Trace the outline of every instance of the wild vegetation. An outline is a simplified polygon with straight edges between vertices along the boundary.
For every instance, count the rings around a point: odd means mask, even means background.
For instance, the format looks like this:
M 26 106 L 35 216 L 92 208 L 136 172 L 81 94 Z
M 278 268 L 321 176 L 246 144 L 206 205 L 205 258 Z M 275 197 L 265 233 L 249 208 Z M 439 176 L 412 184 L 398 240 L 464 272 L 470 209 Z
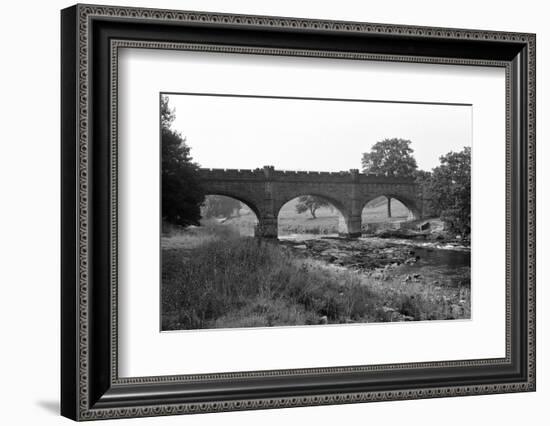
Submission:
M 252 238 L 257 221 L 255 214 L 236 200 L 225 197 L 206 196 L 198 176 L 198 164 L 194 162 L 184 136 L 172 128 L 176 112 L 168 106 L 168 97 L 161 96 L 162 182 L 162 279 L 161 294 L 163 330 L 379 322 L 470 318 L 470 281 L 469 252 L 460 265 L 446 264 L 439 268 L 424 260 L 410 248 L 407 241 L 391 241 L 395 231 L 378 233 L 378 227 L 410 226 L 408 209 L 390 195 L 373 200 L 363 209 L 363 231 L 371 236 L 368 241 L 337 239 L 333 235 L 345 230 L 341 213 L 323 198 L 305 195 L 288 203 L 281 209 L 278 219 L 280 243 Z M 410 141 L 394 138 L 377 142 L 362 158 L 363 172 L 371 174 L 415 179 L 431 202 L 430 211 L 446 224 L 448 231 L 461 236 L 461 241 L 467 241 L 470 231 L 470 149 L 466 148 L 458 153 L 452 152 L 440 157 L 440 165 L 431 171 L 418 170 Z M 421 256 L 430 257 L 430 248 Z
M 452 152 L 440 157 L 440 165 L 434 169 L 428 183 L 432 207 L 435 211 L 447 225 L 448 229 L 452 232 L 457 233 L 465 237 L 469 236 L 471 231 L 471 149 L 466 147 L 458 153 Z
M 319 208 L 324 207 L 330 206 L 330 203 L 326 200 L 320 197 L 307 195 L 299 197 L 295 207 L 297 213 L 301 214 L 309 210 L 310 215 L 314 220 L 316 217 L 316 212 Z
M 414 178 L 416 172 L 418 168 L 417 163 L 413 155 L 413 150 L 410 146 L 412 141 L 396 138 L 382 140 L 376 143 L 372 146 L 370 152 L 364 153 L 361 160 L 364 174 L 374 174 L 380 176 L 393 177 Z M 387 197 L 387 216 L 392 217 L 391 202 L 391 197 Z
M 241 202 L 233 198 L 225 196 L 213 196 L 207 195 L 201 207 L 201 218 L 215 218 L 220 217 L 227 218 L 236 215 L 238 216 L 242 207 Z
M 197 173 L 199 165 L 191 160 L 190 149 L 181 133 L 175 130 L 171 126 L 175 118 L 175 111 L 169 107 L 167 97 L 161 96 L 161 131 L 162 161 L 161 169 L 162 191 L 162 217 L 164 222 L 179 226 L 198 225 L 201 217 L 200 207 L 204 200 L 204 193 Z
M 465 147 L 461 152 L 450 152 L 440 157 L 440 164 L 431 171 L 419 170 L 411 146 L 411 141 L 397 138 L 381 140 L 372 146 L 370 152 L 363 153 L 362 159 L 363 173 L 415 179 L 422 189 L 425 197 L 428 201 L 425 214 L 438 216 L 446 225 L 448 231 L 459 234 L 464 238 L 468 238 L 471 230 L 470 223 L 471 155 L 471 147 Z M 387 197 L 387 216 L 392 217 L 391 204 L 391 197 Z
M 187 230 L 180 234 L 180 246 L 165 246 L 162 258 L 162 288 L 163 330 L 321 324 L 463 318 L 469 318 L 469 287 L 459 288 L 435 285 L 405 276 L 374 270 L 372 274 L 334 267 L 310 258 L 297 256 L 291 248 L 253 238 L 242 237 L 227 226 L 211 224 L 203 227 Z

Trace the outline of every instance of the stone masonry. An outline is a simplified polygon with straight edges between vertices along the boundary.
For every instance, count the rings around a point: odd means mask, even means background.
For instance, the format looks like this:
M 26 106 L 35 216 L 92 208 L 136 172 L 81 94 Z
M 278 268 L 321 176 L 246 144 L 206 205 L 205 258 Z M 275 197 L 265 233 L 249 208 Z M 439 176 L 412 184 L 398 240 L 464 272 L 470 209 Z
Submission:
M 343 234 L 353 237 L 361 236 L 361 213 L 366 203 L 379 196 L 387 196 L 400 200 L 411 212 L 414 219 L 423 219 L 424 201 L 419 186 L 409 179 L 364 175 L 354 168 L 347 172 L 333 172 L 287 171 L 275 170 L 273 166 L 265 166 L 260 169 L 248 170 L 226 169 L 200 169 L 199 174 L 207 195 L 222 195 L 232 197 L 246 204 L 256 214 L 258 221 L 256 236 L 264 238 L 277 238 L 277 222 L 278 214 L 283 205 L 294 198 L 305 195 L 319 196 L 325 199 L 341 212 L 345 222 L 341 225 Z

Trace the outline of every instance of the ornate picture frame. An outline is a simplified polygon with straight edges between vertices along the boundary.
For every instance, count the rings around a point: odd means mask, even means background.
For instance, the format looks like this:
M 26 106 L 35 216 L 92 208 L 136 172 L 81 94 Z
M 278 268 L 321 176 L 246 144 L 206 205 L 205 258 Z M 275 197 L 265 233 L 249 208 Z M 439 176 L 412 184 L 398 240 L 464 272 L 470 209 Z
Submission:
M 61 151 L 62 178 L 61 391 L 61 414 L 74 420 L 85 420 L 257 409 L 531 391 L 535 390 L 535 34 L 517 33 L 271 17 L 87 5 L 77 5 L 61 11 L 62 91 Z M 118 377 L 118 244 L 117 125 L 118 53 L 121 48 L 181 50 L 341 59 L 502 67 L 506 70 L 506 220 L 506 298 L 506 356 L 501 358 L 309 368 L 142 377 Z

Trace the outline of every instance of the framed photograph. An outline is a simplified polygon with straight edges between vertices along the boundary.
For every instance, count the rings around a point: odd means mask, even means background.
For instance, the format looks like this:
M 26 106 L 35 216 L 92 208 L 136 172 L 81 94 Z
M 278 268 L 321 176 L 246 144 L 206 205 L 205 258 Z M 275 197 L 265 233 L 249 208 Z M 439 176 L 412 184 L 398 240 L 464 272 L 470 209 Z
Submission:
M 85 5 L 77 5 L 61 11 L 62 85 L 62 371 L 61 412 L 73 420 L 133 417 L 529 391 L 535 391 L 535 38 L 534 34 Z

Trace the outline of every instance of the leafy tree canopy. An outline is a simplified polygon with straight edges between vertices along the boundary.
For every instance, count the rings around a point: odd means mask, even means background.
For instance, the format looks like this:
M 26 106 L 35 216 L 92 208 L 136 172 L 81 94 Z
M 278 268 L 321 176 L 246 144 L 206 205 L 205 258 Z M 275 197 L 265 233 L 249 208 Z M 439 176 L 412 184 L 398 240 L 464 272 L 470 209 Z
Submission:
M 417 170 L 417 164 L 413 154 L 413 150 L 410 146 L 412 141 L 398 138 L 385 139 L 374 144 L 369 153 L 363 153 L 362 162 L 363 172 L 366 174 L 374 174 L 379 176 L 415 178 Z M 391 197 L 387 196 L 387 216 L 391 218 Z
M 161 96 L 160 102 L 161 116 L 161 129 L 170 129 L 173 122 L 175 118 L 175 109 L 171 109 L 169 106 L 169 100 L 168 96 Z
M 363 172 L 367 174 L 373 174 L 381 176 L 413 177 L 417 168 L 417 164 L 413 154 L 413 150 L 410 146 L 412 141 L 396 138 L 385 139 L 374 144 L 369 152 L 363 154 L 362 161 Z
M 162 166 L 162 216 L 164 221 L 180 226 L 199 225 L 200 216 L 200 206 L 204 200 L 204 195 L 198 176 L 198 164 L 194 163 L 190 154 L 190 150 L 181 134 L 171 128 L 176 112 L 168 106 L 168 97 L 161 96 L 161 122 Z
M 211 196 L 207 196 L 204 202 L 201 210 L 202 216 L 207 218 L 218 217 L 231 217 L 234 213 L 238 213 L 241 207 L 241 202 L 231 197 L 213 195 Z
M 440 157 L 440 166 L 434 168 L 429 184 L 431 203 L 435 211 L 446 224 L 449 230 L 457 233 L 463 236 L 469 235 L 471 231 L 471 147 L 465 147 L 461 152 L 452 152 Z
M 315 196 L 306 195 L 308 196 L 302 196 L 298 198 L 298 202 L 296 205 L 296 212 L 300 214 L 309 211 L 309 212 L 314 220 L 316 217 L 316 211 L 321 207 L 326 206 L 330 206 L 330 203 L 325 200 L 325 199 Z

